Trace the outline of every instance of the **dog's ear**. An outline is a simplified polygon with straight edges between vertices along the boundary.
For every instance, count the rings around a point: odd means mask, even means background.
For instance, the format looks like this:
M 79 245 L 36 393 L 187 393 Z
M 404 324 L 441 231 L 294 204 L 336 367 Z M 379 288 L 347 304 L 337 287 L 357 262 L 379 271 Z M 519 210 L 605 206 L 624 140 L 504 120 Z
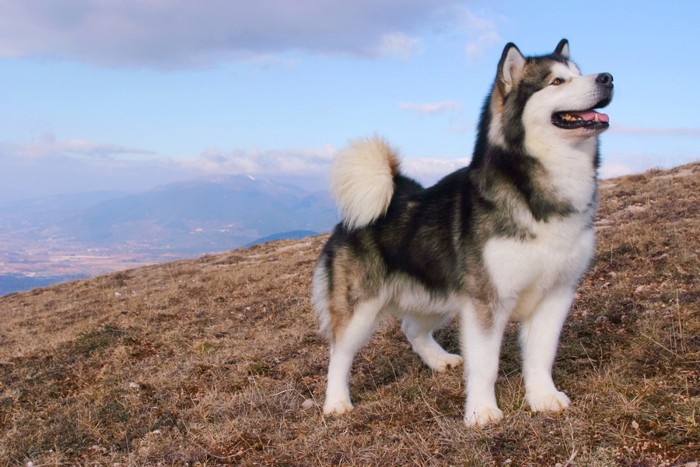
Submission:
M 504 97 L 509 94 L 513 87 L 521 79 L 523 70 L 526 60 L 521 53 L 515 44 L 509 42 L 505 47 L 499 63 L 498 81 Z
M 570 57 L 570 53 L 569 44 L 567 39 L 562 39 L 558 44 L 554 52 L 555 55 L 558 55 L 568 60 Z

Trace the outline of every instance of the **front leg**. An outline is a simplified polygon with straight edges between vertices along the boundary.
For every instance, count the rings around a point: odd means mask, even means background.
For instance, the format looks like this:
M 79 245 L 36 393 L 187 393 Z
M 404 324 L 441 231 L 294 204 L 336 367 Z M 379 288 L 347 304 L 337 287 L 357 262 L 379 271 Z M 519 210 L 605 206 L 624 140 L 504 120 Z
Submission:
M 574 293 L 573 289 L 569 287 L 561 287 L 548 292 L 530 316 L 522 322 L 520 330 L 520 340 L 523 356 L 523 372 L 525 383 L 527 401 L 533 411 L 544 411 L 557 412 L 567 408 L 571 402 L 565 393 L 557 390 L 552 379 L 552 369 L 562 327 L 573 301 Z
M 495 395 L 495 385 L 498 374 L 500 348 L 509 313 L 497 307 L 491 307 L 479 302 L 471 302 L 462 310 L 461 323 L 461 338 L 465 368 L 467 395 L 465 406 L 465 423 L 469 426 L 481 426 L 503 419 L 503 413 L 498 407 Z

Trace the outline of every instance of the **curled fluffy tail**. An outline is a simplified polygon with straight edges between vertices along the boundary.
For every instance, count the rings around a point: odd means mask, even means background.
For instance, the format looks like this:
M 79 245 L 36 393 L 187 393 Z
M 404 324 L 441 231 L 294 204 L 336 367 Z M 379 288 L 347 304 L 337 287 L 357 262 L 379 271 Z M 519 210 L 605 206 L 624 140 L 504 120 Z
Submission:
M 375 138 L 354 141 L 349 148 L 339 154 L 334 161 L 331 171 L 331 190 L 341 212 L 343 216 L 343 222 L 347 228 L 354 229 L 366 226 L 386 213 L 394 191 L 394 176 L 398 174 L 399 162 L 394 150 L 382 138 Z

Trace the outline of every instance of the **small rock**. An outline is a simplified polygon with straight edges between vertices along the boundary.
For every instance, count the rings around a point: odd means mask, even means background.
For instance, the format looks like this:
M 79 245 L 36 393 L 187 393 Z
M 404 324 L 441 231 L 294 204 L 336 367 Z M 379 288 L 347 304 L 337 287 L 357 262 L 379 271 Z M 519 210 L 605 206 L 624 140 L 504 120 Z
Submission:
M 138 390 L 140 389 L 140 385 L 139 384 L 134 382 L 130 382 L 128 386 L 130 390 Z
M 302 408 L 305 410 L 307 410 L 316 406 L 316 404 L 314 400 L 312 399 L 306 399 L 302 404 Z

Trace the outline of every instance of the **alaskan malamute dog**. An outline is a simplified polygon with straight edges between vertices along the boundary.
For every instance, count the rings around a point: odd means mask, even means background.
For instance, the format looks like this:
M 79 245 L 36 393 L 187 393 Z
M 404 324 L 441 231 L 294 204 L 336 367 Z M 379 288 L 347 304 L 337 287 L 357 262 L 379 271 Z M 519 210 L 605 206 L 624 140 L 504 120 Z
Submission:
M 314 272 L 312 301 L 322 329 L 330 338 L 330 358 L 324 414 L 343 414 L 352 410 L 348 381 L 354 355 L 369 338 L 381 314 L 397 314 L 403 318 L 402 329 L 417 354 L 435 372 L 464 363 L 466 379 L 465 423 L 470 426 L 486 424 L 503 418 L 495 397 L 500 347 L 506 324 L 510 318 L 519 320 L 526 399 L 533 411 L 559 411 L 569 406 L 569 398 L 555 387 L 551 374 L 560 332 L 573 300 L 575 289 L 595 253 L 593 223 L 597 202 L 598 135 L 609 127 L 608 116 L 593 110 L 607 106 L 613 95 L 613 76 L 607 72 L 583 76 L 569 57 L 568 40 L 561 40 L 552 54 L 525 58 L 513 43 L 506 45 L 499 63 L 495 82 L 483 106 L 473 158 L 469 166 L 450 174 L 428 189 L 401 174 L 396 153 L 379 138 L 358 141 L 335 159 L 330 183 L 343 217 L 323 249 Z M 448 353 L 434 339 L 431 332 L 456 314 L 460 317 L 462 356 Z

